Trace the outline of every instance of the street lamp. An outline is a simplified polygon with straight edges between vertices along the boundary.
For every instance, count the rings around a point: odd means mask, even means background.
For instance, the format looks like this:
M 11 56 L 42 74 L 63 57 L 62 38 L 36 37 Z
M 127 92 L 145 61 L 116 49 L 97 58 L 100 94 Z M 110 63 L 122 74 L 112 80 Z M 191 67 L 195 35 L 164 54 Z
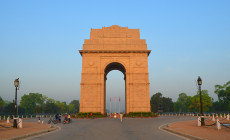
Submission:
M 17 92 L 19 84 L 19 78 L 17 79 L 15 79 L 14 84 L 16 88 L 15 93 L 15 97 L 14 110 L 14 114 L 15 112 L 14 117 L 14 122 L 13 127 L 16 128 L 17 128 Z
M 202 101 L 202 97 L 201 93 L 202 95 L 201 91 L 202 79 L 201 80 L 200 75 L 197 80 L 198 86 L 199 86 L 200 100 L 200 107 L 201 121 L 201 126 L 205 126 L 204 118 L 203 109 Z

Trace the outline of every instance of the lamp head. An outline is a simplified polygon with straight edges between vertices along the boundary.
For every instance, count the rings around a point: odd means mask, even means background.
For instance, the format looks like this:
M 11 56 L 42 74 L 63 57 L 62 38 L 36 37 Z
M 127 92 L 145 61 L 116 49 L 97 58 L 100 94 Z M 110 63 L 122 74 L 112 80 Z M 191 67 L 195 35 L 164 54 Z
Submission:
M 19 85 L 19 78 L 17 79 L 15 79 L 14 83 L 15 87 L 18 87 Z
M 197 80 L 197 82 L 199 86 L 202 85 L 202 78 L 201 80 L 200 75 Z

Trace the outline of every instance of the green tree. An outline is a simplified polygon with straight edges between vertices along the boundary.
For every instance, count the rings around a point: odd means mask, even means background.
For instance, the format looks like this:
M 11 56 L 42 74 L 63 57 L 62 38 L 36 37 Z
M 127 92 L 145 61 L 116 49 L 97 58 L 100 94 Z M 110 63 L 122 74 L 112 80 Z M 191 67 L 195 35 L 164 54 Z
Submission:
M 14 102 L 11 102 L 7 101 L 6 100 L 5 105 L 3 109 L 4 114 L 13 115 L 14 113 Z
M 220 111 L 229 111 L 230 109 L 230 81 L 228 82 L 222 86 L 220 85 L 215 85 L 215 93 L 217 94 L 218 98 L 219 102 L 218 100 L 219 106 L 218 104 Z
M 55 103 L 58 107 L 59 112 L 62 113 L 67 113 L 68 111 L 68 107 L 66 103 L 66 102 L 55 101 L 57 102 Z
M 44 106 L 44 112 L 50 114 L 48 113 L 54 114 L 59 112 L 59 108 L 58 107 L 55 103 L 56 101 L 54 99 L 48 98 L 45 105 Z
M 209 95 L 207 90 L 202 90 L 202 99 L 203 111 L 207 111 L 210 109 L 208 108 L 212 106 L 212 99 Z M 198 91 L 198 94 L 194 95 L 191 100 L 191 105 L 189 106 L 191 110 L 192 109 L 195 113 L 196 112 L 200 111 L 200 96 Z
M 173 110 L 173 103 L 171 98 L 162 97 L 162 94 L 158 92 L 158 93 L 155 94 L 151 96 L 150 104 L 151 106 L 151 111 L 153 112 L 157 112 L 161 111 L 166 112 L 172 112 Z
M 186 111 L 191 112 L 193 110 L 189 107 L 192 103 L 192 97 L 191 96 L 187 96 L 187 99 L 185 105 L 186 103 Z
M 0 98 L 0 112 L 4 111 L 3 110 L 3 108 L 5 104 L 4 100 L 1 98 L 1 95 Z
M 193 112 L 199 112 L 200 108 L 200 97 L 197 93 L 197 95 L 194 95 L 191 100 L 191 103 L 189 107 Z
M 159 109 L 162 108 L 162 94 L 159 92 L 151 96 L 150 103 L 151 107 L 151 111 L 154 112 L 158 112 Z
M 78 113 L 79 111 L 79 100 L 74 100 L 70 102 L 69 107 L 69 112 L 72 113 Z
M 26 113 L 32 114 L 35 113 L 42 113 L 43 111 L 44 103 L 47 97 L 42 95 L 43 94 L 37 93 L 29 93 L 29 95 L 26 95 L 26 94 L 21 97 L 20 106 L 24 108 Z
M 172 99 L 170 98 L 162 97 L 162 108 L 163 112 L 173 112 L 173 105 L 174 107 Z
M 178 98 L 176 102 L 175 101 L 174 110 L 177 112 L 187 112 L 187 104 L 186 106 L 187 99 L 188 97 L 186 93 L 180 93 Z

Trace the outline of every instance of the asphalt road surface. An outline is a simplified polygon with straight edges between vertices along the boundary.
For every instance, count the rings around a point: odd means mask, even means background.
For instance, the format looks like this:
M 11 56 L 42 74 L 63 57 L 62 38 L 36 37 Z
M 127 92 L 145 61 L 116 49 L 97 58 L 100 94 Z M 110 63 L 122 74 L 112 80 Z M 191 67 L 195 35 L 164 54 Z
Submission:
M 57 124 L 61 129 L 57 131 L 52 132 L 34 137 L 28 139 L 32 140 L 64 140 L 62 139 L 69 140 L 179 140 L 184 138 L 171 134 L 165 131 L 159 129 L 160 126 L 166 124 L 173 122 L 191 120 L 197 119 L 194 117 L 160 117 L 156 118 L 147 118 L 143 119 L 139 118 L 135 118 L 123 119 L 122 124 L 119 119 L 73 119 L 71 124 Z M 47 122 L 47 119 L 44 121 Z

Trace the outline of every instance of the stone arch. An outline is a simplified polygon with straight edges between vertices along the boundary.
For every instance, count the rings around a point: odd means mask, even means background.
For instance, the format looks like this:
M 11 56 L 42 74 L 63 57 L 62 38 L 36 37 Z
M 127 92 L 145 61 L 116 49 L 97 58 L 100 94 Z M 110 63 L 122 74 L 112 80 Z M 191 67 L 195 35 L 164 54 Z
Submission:
M 118 70 L 120 71 L 124 74 L 124 78 L 125 80 L 126 73 L 126 69 L 123 63 L 122 65 L 122 62 L 108 62 L 110 63 L 106 64 L 104 71 L 105 77 L 105 79 L 107 75 L 110 71 L 114 70 Z
M 126 109 L 126 105 L 127 107 L 126 102 L 126 69 L 124 65 L 119 62 L 112 62 L 108 63 L 104 70 L 104 108 L 106 113 L 106 82 L 108 73 L 113 70 L 118 70 L 123 73 L 125 82 L 125 111 Z M 119 111 L 118 113 L 120 113 Z

